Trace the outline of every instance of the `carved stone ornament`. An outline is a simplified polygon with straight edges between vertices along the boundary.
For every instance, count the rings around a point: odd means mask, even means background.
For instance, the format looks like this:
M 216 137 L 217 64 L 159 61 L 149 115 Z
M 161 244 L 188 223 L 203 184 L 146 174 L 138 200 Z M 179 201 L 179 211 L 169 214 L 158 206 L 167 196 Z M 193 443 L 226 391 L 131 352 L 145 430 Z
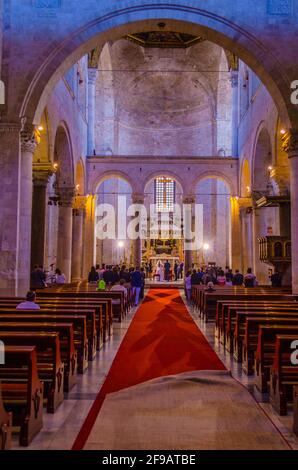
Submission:
M 66 187 L 64 188 L 58 188 L 57 192 L 60 199 L 60 205 L 64 207 L 73 207 L 73 205 L 75 194 L 75 188 L 71 187 Z
M 24 123 L 21 130 L 20 134 L 21 144 L 21 151 L 24 152 L 34 153 L 35 150 L 37 145 L 36 130 L 34 125 L 30 124 Z
M 144 196 L 143 194 L 139 194 L 136 193 L 132 194 L 132 203 L 135 204 L 144 204 Z
M 291 129 L 283 135 L 282 140 L 282 146 L 284 151 L 288 153 L 289 158 L 296 156 L 298 156 L 298 130 L 296 129 Z
M 185 196 L 183 200 L 183 204 L 195 204 L 196 199 L 194 195 L 188 195 L 186 196 Z

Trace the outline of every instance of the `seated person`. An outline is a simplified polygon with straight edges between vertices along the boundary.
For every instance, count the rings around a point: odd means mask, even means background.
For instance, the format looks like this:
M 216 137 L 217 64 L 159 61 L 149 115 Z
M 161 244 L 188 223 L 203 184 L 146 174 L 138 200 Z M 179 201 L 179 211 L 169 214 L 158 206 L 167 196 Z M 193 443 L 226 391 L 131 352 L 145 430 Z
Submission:
M 35 303 L 36 299 L 36 293 L 31 291 L 29 291 L 26 296 L 26 301 L 23 302 L 17 305 L 16 310 L 40 310 L 40 306 L 39 305 Z
M 205 291 L 206 292 L 214 292 L 216 289 L 215 290 L 214 285 L 212 281 L 209 281 L 207 284 Z
M 62 273 L 60 269 L 57 268 L 55 272 L 55 283 L 58 285 L 62 285 L 66 283 L 66 279 L 65 274 Z
M 118 284 L 113 285 L 111 289 L 109 290 L 111 291 L 118 292 L 116 291 L 124 292 L 124 296 L 126 299 L 127 295 L 127 288 L 123 285 L 125 284 L 125 280 L 123 279 L 121 279 Z M 120 303 L 120 299 L 113 299 L 112 302 L 113 305 L 119 305 Z

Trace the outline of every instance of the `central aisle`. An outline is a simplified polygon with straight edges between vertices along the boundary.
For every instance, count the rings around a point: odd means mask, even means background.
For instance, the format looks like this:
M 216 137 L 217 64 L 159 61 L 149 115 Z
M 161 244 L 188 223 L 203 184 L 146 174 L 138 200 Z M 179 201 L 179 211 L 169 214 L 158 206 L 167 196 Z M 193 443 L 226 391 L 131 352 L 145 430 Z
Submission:
M 287 448 L 284 441 L 247 391 L 232 378 L 191 317 L 177 289 L 156 289 L 150 290 L 134 317 L 112 364 L 111 368 L 74 444 L 73 449 L 136 449 L 227 448 L 228 444 L 234 440 L 234 448 L 242 448 L 246 443 L 250 443 L 250 448 Z M 242 425 L 247 422 L 247 435 Z M 199 438 L 200 430 L 204 438 Z M 258 444 L 258 439 L 262 440 L 262 445 Z M 185 376 L 185 373 L 196 375 Z M 238 438 L 242 432 L 242 439 Z

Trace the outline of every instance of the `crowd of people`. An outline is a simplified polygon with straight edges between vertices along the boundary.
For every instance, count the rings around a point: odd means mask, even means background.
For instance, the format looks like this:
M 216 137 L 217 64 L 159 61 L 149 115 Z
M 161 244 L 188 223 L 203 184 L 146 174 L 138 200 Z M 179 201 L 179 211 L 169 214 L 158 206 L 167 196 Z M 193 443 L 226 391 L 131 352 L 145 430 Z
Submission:
M 206 290 L 213 291 L 215 290 L 215 286 L 242 286 L 249 288 L 258 286 L 258 281 L 251 268 L 248 268 L 246 274 L 244 275 L 237 270 L 234 271 L 227 266 L 224 271 L 221 267 L 213 266 L 208 266 L 207 268 L 195 269 L 186 273 L 185 282 L 185 287 L 187 298 L 190 299 L 192 285 L 206 285 Z M 272 287 L 281 287 L 282 283 L 282 275 L 276 270 L 270 277 Z
M 61 272 L 60 268 L 53 269 L 54 264 L 50 266 L 50 271 L 46 272 L 42 265 L 36 265 L 31 273 L 30 280 L 31 290 L 42 289 L 50 285 L 62 285 L 66 283 L 66 278 L 65 274 Z
M 89 283 L 98 283 L 98 290 L 103 290 L 108 289 L 114 291 L 123 291 L 126 296 L 127 294 L 127 288 L 131 287 L 133 291 L 136 307 L 139 303 L 139 300 L 144 297 L 145 281 L 146 275 L 144 267 L 133 267 L 127 268 L 124 264 L 123 266 L 115 265 L 107 265 L 103 264 L 91 268 L 88 278 Z

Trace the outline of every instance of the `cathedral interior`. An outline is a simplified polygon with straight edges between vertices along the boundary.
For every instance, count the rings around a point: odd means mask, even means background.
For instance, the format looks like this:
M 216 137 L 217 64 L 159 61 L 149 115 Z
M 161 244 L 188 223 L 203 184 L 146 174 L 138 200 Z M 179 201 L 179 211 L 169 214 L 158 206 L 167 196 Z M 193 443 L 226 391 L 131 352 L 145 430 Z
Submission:
M 298 108 L 291 98 L 298 76 L 297 41 L 298 1 L 226 2 L 208 0 L 204 11 L 193 1 L 177 1 L 173 7 L 160 0 L 147 7 L 143 1 L 85 1 L 83 6 L 74 1 L 2 0 L 0 4 L 0 91 L 3 97 L 0 107 L 0 299 L 25 297 L 30 287 L 30 276 L 35 266 L 42 266 L 47 273 L 58 267 L 71 287 L 87 280 L 91 266 L 104 265 L 139 267 L 151 263 L 154 271 L 159 262 L 184 263 L 184 271 L 209 266 L 226 267 L 244 274 L 250 267 L 261 287 L 270 285 L 270 277 L 276 270 L 282 273 L 282 289 L 293 296 L 298 295 Z M 33 442 L 33 449 L 63 449 L 71 447 L 82 426 L 98 388 L 102 385 L 133 316 L 123 322 L 123 331 L 114 326 L 114 342 L 96 361 L 89 378 L 84 377 L 68 400 L 69 407 L 83 403 L 75 423 L 73 410 L 62 404 L 58 411 L 59 430 L 56 442 L 50 421 Z M 193 224 L 195 207 L 202 207 L 201 245 L 192 250 L 186 249 L 185 218 L 175 221 L 175 210 L 182 212 L 184 204 L 190 207 Z M 214 330 L 188 307 L 220 360 L 248 388 L 253 387 L 251 377 L 238 373 L 239 365 L 227 358 L 221 345 L 214 343 Z M 133 204 L 145 207 L 143 236 L 130 240 L 125 233 L 133 215 L 126 209 Z M 293 435 L 289 415 L 276 425 L 292 449 L 298 449 L 298 438 Z M 104 212 L 110 210 L 115 214 L 113 236 L 107 237 L 102 222 Z M 94 427 L 85 448 L 90 450 L 113 444 L 113 439 L 100 444 Z M 283 448 L 277 438 L 267 448 Z M 102 417 L 102 423 L 109 429 L 110 414 Z M 87 396 L 89 389 L 91 397 L 79 403 L 80 391 Z M 267 410 L 268 402 L 264 406 L 273 421 L 280 419 Z M 192 373 L 196 366 L 177 371 Z M 162 229 L 167 215 L 170 229 Z M 182 280 L 175 286 L 184 294 Z M 210 369 L 221 369 L 214 359 Z M 61 423 L 66 416 L 70 419 L 68 427 Z M 161 376 L 173 374 L 170 367 Z M 135 391 L 135 400 L 141 399 Z

